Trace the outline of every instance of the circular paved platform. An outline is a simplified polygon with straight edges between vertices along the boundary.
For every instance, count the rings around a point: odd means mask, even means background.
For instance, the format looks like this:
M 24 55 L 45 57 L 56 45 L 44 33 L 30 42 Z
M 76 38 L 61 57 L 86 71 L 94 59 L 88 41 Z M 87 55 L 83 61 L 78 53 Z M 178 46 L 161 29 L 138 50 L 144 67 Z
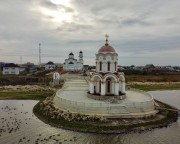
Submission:
M 100 115 L 111 118 L 121 117 L 123 118 L 142 117 L 156 114 L 157 112 L 154 108 L 154 101 L 153 97 L 149 94 L 143 91 L 137 90 L 130 90 L 126 91 L 126 99 L 122 100 L 113 99 L 103 100 L 97 100 L 91 99 L 87 97 L 88 85 L 84 77 L 68 75 L 63 77 L 66 79 L 66 80 L 64 85 L 62 89 L 58 90 L 54 99 L 55 106 L 65 110 L 69 110 L 71 112 L 88 114 L 89 115 Z

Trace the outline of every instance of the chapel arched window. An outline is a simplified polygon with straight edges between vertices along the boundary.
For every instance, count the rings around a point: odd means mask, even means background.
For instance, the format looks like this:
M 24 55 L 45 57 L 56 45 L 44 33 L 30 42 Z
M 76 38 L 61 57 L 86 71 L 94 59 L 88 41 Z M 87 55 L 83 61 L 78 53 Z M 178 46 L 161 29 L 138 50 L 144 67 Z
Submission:
M 107 66 L 108 71 L 110 71 L 110 61 L 109 63 L 108 61 Z
M 117 63 L 116 61 L 115 64 L 115 70 L 116 72 Z
M 100 62 L 100 71 L 102 71 L 102 62 Z

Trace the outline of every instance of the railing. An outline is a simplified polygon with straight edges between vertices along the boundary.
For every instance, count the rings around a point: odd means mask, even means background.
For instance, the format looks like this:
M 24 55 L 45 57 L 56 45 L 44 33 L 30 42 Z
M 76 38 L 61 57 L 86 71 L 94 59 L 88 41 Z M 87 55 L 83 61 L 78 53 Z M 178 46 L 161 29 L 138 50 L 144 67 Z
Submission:
M 152 95 L 141 90 L 135 89 L 130 89 L 135 92 L 142 93 L 150 99 L 144 102 L 128 102 L 124 101 L 123 103 L 112 103 L 108 101 L 88 102 L 81 102 L 70 100 L 60 96 L 63 91 L 67 89 L 68 85 L 66 85 L 66 82 L 65 82 L 62 88 L 56 92 L 56 95 L 54 99 L 54 103 L 58 106 L 69 110 L 78 112 L 96 114 L 96 113 L 105 114 L 111 114 L 130 113 L 136 113 L 147 112 L 155 110 L 154 104 L 154 100 Z M 86 97 L 87 93 L 85 90 L 83 95 L 85 95 Z
M 148 97 L 149 95 L 152 99 L 148 101 L 144 102 L 135 102 L 119 104 L 120 103 L 112 103 L 107 101 L 99 102 L 86 102 L 88 103 L 83 102 L 79 102 L 71 100 L 68 100 L 64 98 L 60 97 L 56 97 L 55 103 L 61 107 L 74 111 L 75 110 L 81 112 L 86 111 L 96 111 L 100 110 L 102 112 L 111 113 L 111 109 L 115 109 L 116 108 L 120 110 L 123 109 L 127 111 L 127 112 L 136 113 L 142 112 L 146 112 L 154 110 L 154 101 L 152 97 L 152 96 L 147 94 Z M 65 90 L 65 87 L 56 93 L 59 95 L 64 88 Z M 141 91 L 141 92 L 145 93 L 142 91 Z M 86 92 L 85 93 L 86 95 Z M 118 114 L 118 111 L 117 112 Z

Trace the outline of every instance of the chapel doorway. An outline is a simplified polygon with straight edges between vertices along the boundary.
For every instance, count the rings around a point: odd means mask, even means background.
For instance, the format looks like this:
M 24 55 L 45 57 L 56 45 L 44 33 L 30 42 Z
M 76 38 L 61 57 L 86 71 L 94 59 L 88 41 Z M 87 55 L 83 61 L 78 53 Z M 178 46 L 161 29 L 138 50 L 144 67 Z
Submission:
M 111 83 L 111 79 L 107 79 L 106 82 L 106 94 L 109 95 L 111 94 L 112 88 L 110 87 L 112 87 Z

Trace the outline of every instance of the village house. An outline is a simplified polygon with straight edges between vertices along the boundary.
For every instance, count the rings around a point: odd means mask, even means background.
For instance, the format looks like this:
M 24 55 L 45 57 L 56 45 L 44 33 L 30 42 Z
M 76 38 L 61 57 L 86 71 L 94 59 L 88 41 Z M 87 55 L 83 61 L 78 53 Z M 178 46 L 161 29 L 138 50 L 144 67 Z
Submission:
M 3 75 L 10 74 L 20 75 L 18 74 L 20 73 L 19 66 L 13 63 L 8 63 L 4 65 L 3 68 Z

